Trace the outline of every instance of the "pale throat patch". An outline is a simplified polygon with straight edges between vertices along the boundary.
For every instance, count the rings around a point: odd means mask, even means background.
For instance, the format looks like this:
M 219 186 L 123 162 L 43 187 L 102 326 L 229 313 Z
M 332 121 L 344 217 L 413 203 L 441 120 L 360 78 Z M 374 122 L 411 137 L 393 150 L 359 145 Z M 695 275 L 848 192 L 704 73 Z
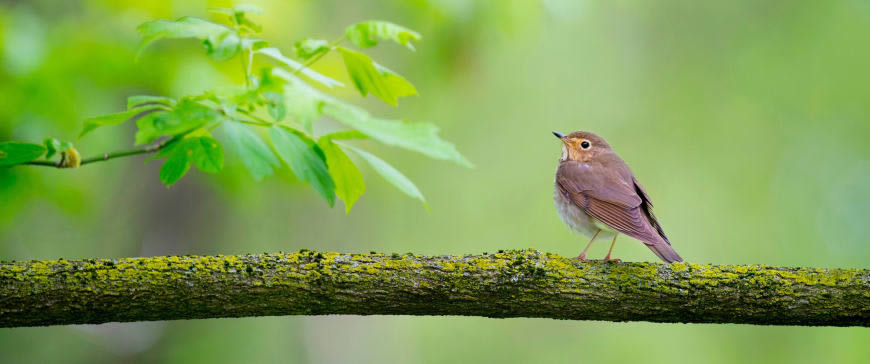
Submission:
M 568 151 L 565 145 L 563 143 L 561 147 L 562 152 L 561 154 L 560 161 L 566 161 L 568 158 Z

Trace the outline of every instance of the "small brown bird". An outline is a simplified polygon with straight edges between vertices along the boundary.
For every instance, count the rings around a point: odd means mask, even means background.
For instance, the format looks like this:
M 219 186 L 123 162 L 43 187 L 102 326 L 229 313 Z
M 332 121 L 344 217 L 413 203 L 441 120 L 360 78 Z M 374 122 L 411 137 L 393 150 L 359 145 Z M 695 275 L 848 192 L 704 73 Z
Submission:
M 593 237 L 576 259 L 586 260 L 585 254 L 591 244 L 596 240 L 612 239 L 610 248 L 604 260 L 611 261 L 611 255 L 617 236 L 621 233 L 642 241 L 662 260 L 669 263 L 683 261 L 672 247 L 663 230 L 652 212 L 652 202 L 626 163 L 615 153 L 604 139 L 591 132 L 578 131 L 568 135 L 552 132 L 562 143 L 562 152 L 558 169 L 556 173 L 554 199 L 560 218 L 572 229 L 584 235 Z

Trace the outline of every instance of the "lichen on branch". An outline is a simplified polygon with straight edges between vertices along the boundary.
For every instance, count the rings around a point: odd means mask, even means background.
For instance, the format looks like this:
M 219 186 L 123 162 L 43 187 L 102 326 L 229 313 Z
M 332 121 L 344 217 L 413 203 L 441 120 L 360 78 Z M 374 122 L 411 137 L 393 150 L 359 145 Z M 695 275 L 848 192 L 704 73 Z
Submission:
M 179 256 L 117 259 L 61 260 L 0 263 L 0 326 L 5 327 L 251 316 L 344 314 L 365 315 L 455 315 L 495 317 L 531 317 L 582 320 L 853 326 L 870 326 L 870 271 L 863 269 L 792 268 L 751 265 L 721 265 L 581 262 L 532 250 L 508 251 L 491 254 L 452 256 L 418 256 L 411 254 L 341 254 L 305 250 L 295 253 L 218 256 Z

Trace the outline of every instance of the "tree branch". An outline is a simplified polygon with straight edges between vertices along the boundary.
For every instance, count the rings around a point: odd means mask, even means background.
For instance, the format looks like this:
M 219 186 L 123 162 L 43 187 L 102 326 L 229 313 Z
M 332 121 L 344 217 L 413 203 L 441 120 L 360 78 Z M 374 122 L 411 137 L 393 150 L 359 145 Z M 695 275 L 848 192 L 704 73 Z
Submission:
M 306 250 L 298 253 L 233 256 L 187 256 L 69 261 L 65 260 L 0 263 L 0 326 L 4 327 L 250 316 L 347 314 L 362 315 L 454 315 L 496 317 L 532 317 L 583 320 L 758 324 L 769 325 L 870 326 L 870 271 L 863 269 L 828 269 L 722 265 L 581 262 L 530 250 L 461 256 L 433 256 L 320 253 Z

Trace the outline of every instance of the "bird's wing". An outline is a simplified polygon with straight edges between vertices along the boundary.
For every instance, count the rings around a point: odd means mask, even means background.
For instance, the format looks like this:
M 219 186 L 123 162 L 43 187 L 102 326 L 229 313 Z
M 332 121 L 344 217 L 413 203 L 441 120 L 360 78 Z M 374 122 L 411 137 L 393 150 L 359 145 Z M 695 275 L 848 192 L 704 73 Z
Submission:
M 647 243 L 654 244 L 665 240 L 650 222 L 644 206 L 644 202 L 635 185 L 633 177 L 627 167 L 623 168 L 613 168 L 613 163 L 606 169 L 596 166 L 574 161 L 566 161 L 561 164 L 557 173 L 557 184 L 562 194 L 587 213 L 617 231 Z M 625 163 L 620 160 L 614 163 Z M 623 171 L 628 171 L 628 173 L 619 173 Z
M 610 203 L 620 207 L 629 208 L 637 207 L 643 202 L 635 191 L 630 172 L 625 176 L 620 173 L 621 169 L 616 166 L 605 168 L 598 164 L 586 163 L 574 161 L 566 161 L 561 163 L 557 172 L 558 183 L 564 192 L 570 192 L 574 194 L 581 193 L 585 196 Z M 620 160 L 614 160 L 612 164 L 620 163 L 625 164 Z
M 670 243 L 663 230 L 652 211 L 653 204 L 652 204 L 651 200 L 643 187 L 636 178 L 637 177 L 632 176 L 632 181 L 639 195 L 642 199 L 641 209 L 646 216 L 650 224 L 657 232 L 661 236 L 665 242 Z

